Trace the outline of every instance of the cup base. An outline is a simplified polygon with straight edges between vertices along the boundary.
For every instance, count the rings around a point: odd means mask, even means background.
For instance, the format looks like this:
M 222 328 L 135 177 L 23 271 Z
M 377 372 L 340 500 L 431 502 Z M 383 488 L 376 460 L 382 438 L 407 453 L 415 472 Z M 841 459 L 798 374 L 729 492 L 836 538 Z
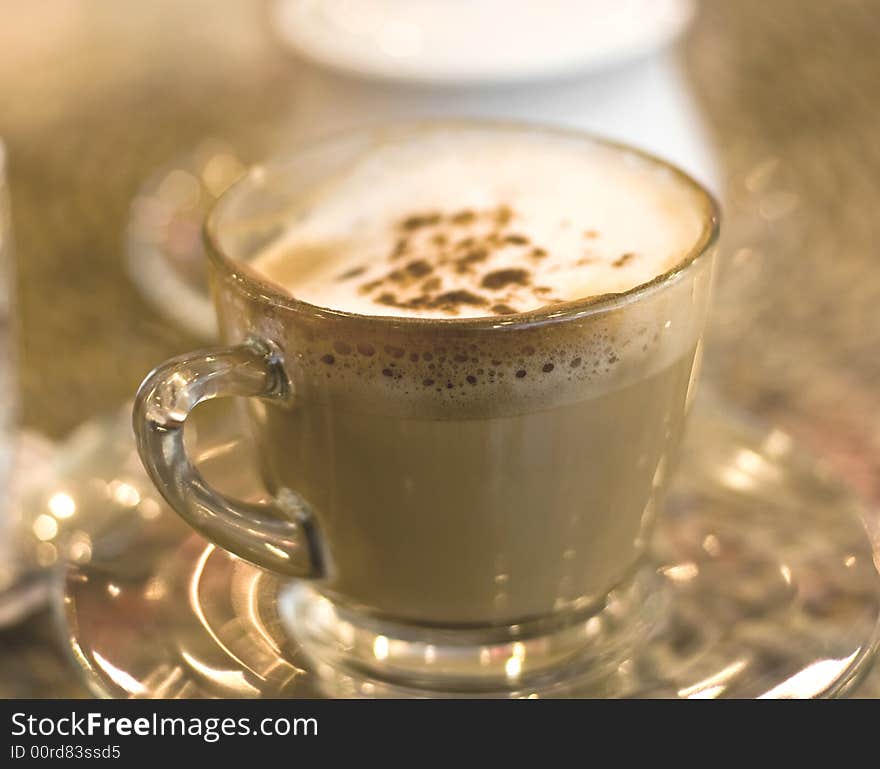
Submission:
M 280 590 L 278 607 L 283 626 L 311 661 L 326 696 L 333 697 L 468 697 L 515 697 L 569 694 L 601 696 L 603 681 L 631 656 L 635 647 L 649 639 L 661 625 L 667 596 L 654 569 L 645 568 L 636 572 L 589 609 L 513 625 L 453 629 L 419 626 L 386 621 L 337 604 L 307 582 L 290 583 Z

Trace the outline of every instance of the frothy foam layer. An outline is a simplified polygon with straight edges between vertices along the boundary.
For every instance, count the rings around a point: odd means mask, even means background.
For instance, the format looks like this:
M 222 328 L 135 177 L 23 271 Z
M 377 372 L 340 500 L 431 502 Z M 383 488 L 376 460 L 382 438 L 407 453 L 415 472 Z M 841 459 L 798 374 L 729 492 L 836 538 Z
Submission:
M 552 304 L 631 289 L 671 269 L 684 258 L 699 239 L 704 227 L 704 211 L 693 188 L 667 169 L 624 150 L 565 137 L 471 132 L 458 135 L 420 135 L 374 146 L 351 165 L 304 196 L 300 205 L 291 211 L 286 232 L 251 263 L 252 268 L 294 296 L 311 304 L 360 314 L 452 318 L 504 315 L 534 310 Z

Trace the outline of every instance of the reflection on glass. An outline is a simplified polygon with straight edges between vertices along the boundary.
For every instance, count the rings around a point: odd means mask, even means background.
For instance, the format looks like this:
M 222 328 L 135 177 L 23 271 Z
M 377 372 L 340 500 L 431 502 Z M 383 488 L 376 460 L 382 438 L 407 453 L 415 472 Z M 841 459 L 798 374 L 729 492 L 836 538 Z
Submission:
M 760 696 L 763 699 L 788 698 L 805 698 L 816 697 L 831 686 L 844 672 L 860 653 L 861 649 L 842 659 L 824 659 L 813 663 L 799 671 L 783 682 Z

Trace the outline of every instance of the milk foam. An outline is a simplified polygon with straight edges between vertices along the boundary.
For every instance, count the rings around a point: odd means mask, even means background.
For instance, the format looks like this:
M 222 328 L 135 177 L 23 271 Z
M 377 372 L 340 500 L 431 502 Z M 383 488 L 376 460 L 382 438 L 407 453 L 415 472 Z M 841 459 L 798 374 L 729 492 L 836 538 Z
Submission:
M 253 268 L 294 296 L 311 304 L 360 314 L 450 318 L 489 316 L 531 311 L 551 304 L 632 289 L 671 269 L 687 255 L 704 232 L 705 210 L 693 188 L 666 168 L 627 151 L 563 136 L 470 131 L 461 133 L 417 134 L 373 146 L 330 180 L 307 192 L 291 214 L 284 234 L 250 263 Z

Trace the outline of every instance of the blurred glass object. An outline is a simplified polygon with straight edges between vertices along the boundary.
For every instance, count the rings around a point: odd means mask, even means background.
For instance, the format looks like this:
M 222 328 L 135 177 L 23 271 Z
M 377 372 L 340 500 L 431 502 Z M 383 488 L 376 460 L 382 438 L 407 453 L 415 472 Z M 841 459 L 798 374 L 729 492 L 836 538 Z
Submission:
M 690 24 L 695 5 L 689 0 L 527 0 L 513 4 L 503 0 L 473 0 L 467 3 L 449 3 L 442 0 L 275 0 L 273 25 L 278 36 L 297 56 L 295 113 L 290 134 L 301 140 L 371 122 L 418 117 L 490 117 L 562 125 L 585 130 L 645 149 L 685 169 L 716 192 L 720 186 L 715 155 L 674 45 Z
M 129 276 L 142 295 L 162 315 L 201 339 L 210 340 L 216 337 L 216 321 L 205 274 L 201 230 L 203 220 L 213 203 L 244 171 L 246 163 L 235 148 L 220 139 L 207 138 L 192 151 L 180 155 L 146 179 L 133 201 L 125 235 L 126 265 Z
M 43 481 L 48 458 L 53 452 L 52 443 L 35 432 L 18 430 L 18 385 L 14 319 L 14 278 L 12 272 L 12 229 L 9 192 L 6 173 L 6 154 L 4 146 L 0 140 L 0 628 L 18 621 L 44 603 L 48 595 L 47 573 L 32 558 L 27 546 L 29 518 L 21 504 L 23 493 L 32 485 Z
M 12 311 L 11 240 L 11 219 L 8 189 L 6 183 L 6 161 L 4 145 L 0 140 L 0 590 L 11 580 L 10 565 L 13 561 L 11 549 L 13 544 L 11 501 L 11 483 L 13 452 L 13 427 L 15 422 L 16 400 L 15 373 L 16 369 L 11 327 Z

